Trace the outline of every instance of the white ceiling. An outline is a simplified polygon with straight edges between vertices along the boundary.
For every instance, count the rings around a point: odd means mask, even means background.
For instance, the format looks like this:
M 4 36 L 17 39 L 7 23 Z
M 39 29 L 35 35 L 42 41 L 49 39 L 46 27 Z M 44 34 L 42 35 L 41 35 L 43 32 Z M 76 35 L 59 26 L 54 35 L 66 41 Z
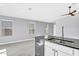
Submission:
M 68 6 L 71 4 L 67 3 L 43 3 L 45 4 L 41 3 L 35 3 L 37 4 L 31 3 L 14 3 L 10 4 L 12 3 L 8 3 L 6 4 L 5 2 L 4 4 L 0 4 L 0 15 L 4 15 L 16 17 L 23 18 L 25 18 L 33 20 L 43 21 L 48 22 L 52 22 L 58 19 L 65 17 L 66 16 L 60 16 L 63 14 L 68 12 Z

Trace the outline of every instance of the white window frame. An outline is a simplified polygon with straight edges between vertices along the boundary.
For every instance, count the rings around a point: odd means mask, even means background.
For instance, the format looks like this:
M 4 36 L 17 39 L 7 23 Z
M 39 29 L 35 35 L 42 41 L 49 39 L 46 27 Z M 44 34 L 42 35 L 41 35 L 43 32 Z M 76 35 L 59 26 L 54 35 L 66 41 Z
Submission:
M 29 30 L 29 35 L 35 35 L 35 32 L 36 26 L 35 22 L 30 22 L 28 23 L 29 25 L 32 24 L 34 25 L 34 33 L 30 33 L 30 27 Z
M 1 36 L 9 37 L 13 36 L 13 20 L 12 20 L 0 19 L 1 23 Z M 3 31 L 4 28 L 2 26 L 2 22 L 4 21 L 8 21 L 12 22 L 12 28 L 11 26 L 12 34 L 10 35 L 3 35 L 2 29 Z M 5 29 L 6 29 L 6 28 L 5 27 Z M 10 28 L 9 27 L 9 29 L 10 29 Z

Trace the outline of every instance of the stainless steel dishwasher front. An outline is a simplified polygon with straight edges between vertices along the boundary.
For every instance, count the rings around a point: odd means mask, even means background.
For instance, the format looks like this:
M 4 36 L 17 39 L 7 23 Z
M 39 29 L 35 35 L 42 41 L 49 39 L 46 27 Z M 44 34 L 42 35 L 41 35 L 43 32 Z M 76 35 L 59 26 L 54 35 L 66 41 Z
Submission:
M 38 36 L 36 37 L 35 38 L 35 56 L 44 56 L 44 45 L 45 41 L 44 36 Z

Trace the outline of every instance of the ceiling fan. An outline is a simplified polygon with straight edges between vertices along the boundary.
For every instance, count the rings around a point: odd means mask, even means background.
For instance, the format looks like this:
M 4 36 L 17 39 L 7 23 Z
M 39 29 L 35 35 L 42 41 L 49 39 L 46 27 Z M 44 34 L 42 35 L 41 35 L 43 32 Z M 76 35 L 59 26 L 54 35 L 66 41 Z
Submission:
M 72 16 L 76 16 L 75 15 L 77 11 L 78 10 L 75 10 L 71 11 L 71 6 L 67 7 L 69 8 L 69 12 L 66 14 L 61 15 L 63 16 L 68 15 Z

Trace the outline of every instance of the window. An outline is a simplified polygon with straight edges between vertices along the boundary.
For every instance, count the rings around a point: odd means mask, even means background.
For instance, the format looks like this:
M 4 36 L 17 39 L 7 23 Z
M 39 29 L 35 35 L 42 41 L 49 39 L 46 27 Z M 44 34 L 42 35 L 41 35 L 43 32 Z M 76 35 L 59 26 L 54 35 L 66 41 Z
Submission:
M 12 21 L 3 21 L 1 22 L 2 26 L 2 36 L 12 36 Z
M 33 23 L 29 23 L 29 34 L 34 34 L 35 30 L 34 28 L 34 24 Z
M 47 24 L 46 27 L 46 32 L 45 30 L 46 34 L 49 34 L 49 24 Z

